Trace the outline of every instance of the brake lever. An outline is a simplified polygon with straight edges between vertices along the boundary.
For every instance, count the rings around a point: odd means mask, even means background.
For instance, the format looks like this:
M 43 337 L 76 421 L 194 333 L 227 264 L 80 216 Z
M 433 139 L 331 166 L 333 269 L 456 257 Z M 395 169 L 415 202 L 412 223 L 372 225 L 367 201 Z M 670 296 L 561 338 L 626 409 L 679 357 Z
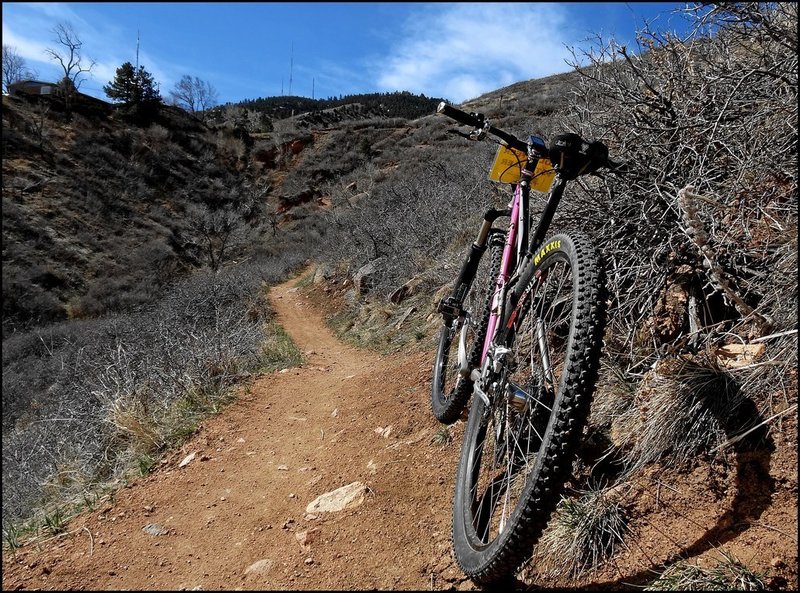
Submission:
M 480 129 L 476 129 L 471 132 L 469 136 L 471 140 L 479 141 L 485 139 L 487 134 L 486 129 L 482 128 Z
M 486 131 L 483 129 L 477 129 L 473 130 L 469 133 L 465 133 L 455 129 L 450 129 L 446 132 L 460 136 L 471 141 L 478 141 L 483 140 L 486 136 Z
M 590 175 L 604 180 L 607 174 L 623 175 L 630 170 L 628 169 L 627 163 L 614 161 L 607 159 L 605 163 L 601 167 L 602 171 L 598 169 L 591 172 L 588 174 Z

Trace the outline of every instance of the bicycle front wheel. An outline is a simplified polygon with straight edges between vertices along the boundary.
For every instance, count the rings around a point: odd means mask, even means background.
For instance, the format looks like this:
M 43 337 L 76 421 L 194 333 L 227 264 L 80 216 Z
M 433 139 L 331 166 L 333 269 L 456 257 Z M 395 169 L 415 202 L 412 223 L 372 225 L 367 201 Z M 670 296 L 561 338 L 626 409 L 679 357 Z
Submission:
M 535 257 L 523 295 L 515 322 L 516 332 L 489 396 L 490 406 L 476 398 L 470 411 L 458 468 L 453 507 L 453 542 L 456 559 L 465 574 L 480 584 L 489 584 L 511 577 L 530 554 L 557 503 L 570 472 L 574 453 L 587 417 L 598 371 L 604 318 L 601 269 L 594 250 L 586 237 L 557 235 L 546 242 Z
M 440 338 L 434 365 L 431 392 L 431 406 L 434 417 L 443 424 L 451 424 L 460 418 L 472 393 L 473 383 L 467 372 L 479 365 L 488 324 L 494 285 L 500 269 L 504 239 L 501 233 L 492 233 L 488 240 L 489 253 L 484 254 L 464 299 L 463 306 L 464 314 L 455 319 L 444 322 L 440 332 Z M 467 361 L 467 368 L 462 372 L 459 352 L 462 333 Z

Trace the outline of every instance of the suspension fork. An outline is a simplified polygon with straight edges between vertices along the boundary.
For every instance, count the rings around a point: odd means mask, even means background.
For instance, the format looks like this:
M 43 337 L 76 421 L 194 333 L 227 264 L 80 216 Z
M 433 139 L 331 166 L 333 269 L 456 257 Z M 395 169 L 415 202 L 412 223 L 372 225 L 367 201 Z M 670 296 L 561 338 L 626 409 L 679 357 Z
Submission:
M 487 248 L 488 238 L 494 222 L 497 218 L 510 215 L 511 211 L 507 209 L 502 210 L 496 209 L 490 209 L 484 215 L 484 219 L 476 239 L 471 246 L 457 278 L 451 295 L 441 300 L 437 307 L 437 311 L 442 314 L 448 323 L 464 314 L 463 307 L 464 299 L 474 279 L 481 258 Z

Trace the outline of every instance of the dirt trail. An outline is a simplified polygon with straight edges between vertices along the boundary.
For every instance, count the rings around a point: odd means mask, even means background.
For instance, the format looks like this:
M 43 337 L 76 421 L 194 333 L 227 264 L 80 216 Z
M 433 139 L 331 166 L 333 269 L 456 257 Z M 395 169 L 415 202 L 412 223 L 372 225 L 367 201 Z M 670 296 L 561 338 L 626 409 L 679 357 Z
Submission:
M 321 316 L 288 282 L 271 290 L 271 298 L 280 323 L 307 357 L 304 366 L 260 377 L 224 413 L 206 421 L 184 448 L 163 461 L 155 472 L 118 492 L 113 501 L 70 522 L 68 535 L 46 544 L 43 553 L 27 546 L 17 552 L 15 561 L 4 558 L 3 589 L 204 589 L 386 589 L 473 588 L 459 577 L 449 555 L 449 509 L 457 447 L 443 447 L 430 441 L 438 426 L 428 410 L 427 391 L 431 364 L 427 357 L 384 357 L 345 345 L 332 335 Z M 306 506 L 320 495 L 359 480 L 369 487 L 363 504 L 355 508 L 316 516 L 306 514 Z M 181 462 L 193 453 L 195 458 L 181 468 Z

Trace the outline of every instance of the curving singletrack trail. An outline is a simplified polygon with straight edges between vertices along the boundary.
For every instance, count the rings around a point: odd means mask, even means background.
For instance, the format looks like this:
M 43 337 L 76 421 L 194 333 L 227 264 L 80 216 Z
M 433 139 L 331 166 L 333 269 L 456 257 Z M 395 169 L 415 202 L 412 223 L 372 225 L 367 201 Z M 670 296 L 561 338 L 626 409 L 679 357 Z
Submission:
M 154 472 L 119 491 L 112 501 L 71 521 L 67 534 L 44 544 L 42 552 L 30 545 L 4 557 L 3 589 L 186 590 L 277 589 L 388 589 L 473 588 L 460 577 L 450 558 L 450 506 L 458 445 L 437 445 L 430 441 L 439 426 L 430 414 L 428 400 L 430 358 L 424 355 L 384 357 L 343 344 L 329 332 L 320 313 L 288 282 L 270 290 L 278 321 L 306 355 L 304 366 L 259 377 L 222 413 L 206 421 L 184 447 L 164 460 Z M 318 496 L 358 480 L 369 488 L 360 507 L 307 517 L 306 506 Z M 153 536 L 142 528 L 157 524 L 165 533 Z M 196 455 L 187 465 L 179 467 L 189 454 Z

